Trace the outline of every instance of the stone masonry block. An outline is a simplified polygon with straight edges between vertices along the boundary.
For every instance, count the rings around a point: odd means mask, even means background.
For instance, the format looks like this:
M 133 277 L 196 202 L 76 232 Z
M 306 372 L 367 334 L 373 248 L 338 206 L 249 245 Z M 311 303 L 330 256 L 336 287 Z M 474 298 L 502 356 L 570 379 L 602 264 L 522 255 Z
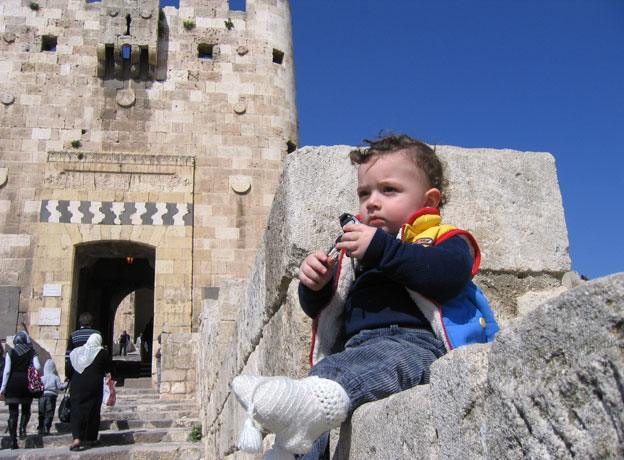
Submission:
M 488 355 L 492 344 L 479 344 L 459 348 L 450 352 L 433 363 L 431 367 L 431 393 L 432 421 L 437 430 L 440 458 L 449 459 L 483 458 L 483 429 L 485 424 L 483 410 L 486 397 L 486 383 L 488 364 Z
M 619 273 L 583 284 L 547 301 L 500 333 L 492 346 L 487 376 L 488 394 L 483 408 L 487 424 L 485 433 L 486 458 L 622 458 L 624 454 L 624 401 L 623 397 L 624 343 L 624 273 Z
M 162 374 L 162 379 L 163 381 L 174 382 L 182 382 L 185 380 L 186 376 L 186 371 L 182 370 L 164 370 Z
M 439 458 L 435 425 L 430 423 L 432 408 L 431 394 L 429 385 L 424 385 L 391 396 L 379 401 L 363 405 L 354 412 L 350 422 L 345 422 L 340 429 L 340 437 L 332 460 L 365 459 L 435 459 Z
M 450 199 L 443 211 L 445 221 L 473 232 L 482 250 L 482 269 L 523 272 L 564 272 L 569 270 L 568 241 L 553 157 L 549 154 L 488 149 L 467 149 L 443 146 L 436 148 L 446 165 L 450 185 Z M 287 156 L 282 183 L 276 194 L 276 198 L 269 225 L 277 229 L 277 222 L 284 222 L 287 243 L 273 239 L 283 247 L 309 250 L 326 247 L 340 230 L 337 219 L 343 211 L 357 212 L 356 181 L 356 168 L 351 166 L 347 156 L 351 148 L 346 146 L 329 147 L 306 147 Z M 331 190 L 332 200 L 327 202 L 327 190 Z
M 32 139 L 43 140 L 47 140 L 51 138 L 51 129 L 49 128 L 33 128 L 32 131 Z

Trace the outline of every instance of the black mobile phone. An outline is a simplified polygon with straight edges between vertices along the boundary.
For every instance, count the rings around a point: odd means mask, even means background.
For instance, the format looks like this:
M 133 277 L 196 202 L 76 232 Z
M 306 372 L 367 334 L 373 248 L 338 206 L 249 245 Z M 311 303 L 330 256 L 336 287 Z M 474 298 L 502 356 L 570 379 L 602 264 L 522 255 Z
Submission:
M 341 228 L 348 224 L 358 224 L 362 223 L 357 219 L 357 217 L 349 213 L 343 213 L 339 219 Z M 336 259 L 339 255 L 340 251 L 336 248 L 336 244 L 341 241 L 342 235 L 341 235 L 336 238 L 334 243 L 327 253 L 327 256 L 331 259 Z

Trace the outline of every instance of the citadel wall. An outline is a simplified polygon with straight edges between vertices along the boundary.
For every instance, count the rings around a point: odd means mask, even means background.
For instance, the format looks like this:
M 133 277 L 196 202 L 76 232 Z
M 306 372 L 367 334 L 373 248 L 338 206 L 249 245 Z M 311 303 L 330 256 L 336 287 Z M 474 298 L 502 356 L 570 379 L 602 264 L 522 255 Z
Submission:
M 4 0 L 0 5 L 0 283 L 7 315 L 2 335 L 11 334 L 22 323 L 41 346 L 57 358 L 59 366 L 69 332 L 75 328 L 78 309 L 89 309 L 93 306 L 79 305 L 78 272 L 103 257 L 145 257 L 154 277 L 154 340 L 159 332 L 190 333 L 205 299 L 218 296 L 218 289 L 226 278 L 246 276 L 261 236 L 285 155 L 298 144 L 289 2 L 285 0 L 246 0 L 246 11 L 230 11 L 227 0 L 181 0 L 179 9 L 168 7 L 160 10 L 158 0 L 39 0 L 36 8 L 24 0 Z M 86 250 L 84 257 L 77 255 L 80 247 Z

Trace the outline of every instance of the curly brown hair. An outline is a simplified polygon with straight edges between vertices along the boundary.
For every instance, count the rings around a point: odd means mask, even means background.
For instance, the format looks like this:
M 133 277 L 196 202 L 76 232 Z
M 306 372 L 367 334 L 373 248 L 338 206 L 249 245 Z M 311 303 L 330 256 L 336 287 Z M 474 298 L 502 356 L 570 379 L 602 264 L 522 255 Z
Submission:
M 445 177 L 444 172 L 444 167 L 435 150 L 425 143 L 419 140 L 404 134 L 388 134 L 372 140 L 364 139 L 365 146 L 352 150 L 349 155 L 352 164 L 362 165 L 377 156 L 403 151 L 425 174 L 429 181 L 431 187 L 436 188 L 441 192 L 441 198 L 438 207 L 442 208 L 447 201 L 447 192 L 448 182 Z

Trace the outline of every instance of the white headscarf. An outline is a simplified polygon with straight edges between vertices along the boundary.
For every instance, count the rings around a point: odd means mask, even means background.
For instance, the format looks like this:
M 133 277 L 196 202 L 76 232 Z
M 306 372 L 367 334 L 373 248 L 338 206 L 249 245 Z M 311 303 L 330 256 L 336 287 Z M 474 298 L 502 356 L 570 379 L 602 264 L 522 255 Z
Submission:
M 70 359 L 72 366 L 76 372 L 81 373 L 92 363 L 99 351 L 103 349 L 102 344 L 102 338 L 100 334 L 95 333 L 90 336 L 85 345 L 78 347 L 71 351 L 70 355 Z

